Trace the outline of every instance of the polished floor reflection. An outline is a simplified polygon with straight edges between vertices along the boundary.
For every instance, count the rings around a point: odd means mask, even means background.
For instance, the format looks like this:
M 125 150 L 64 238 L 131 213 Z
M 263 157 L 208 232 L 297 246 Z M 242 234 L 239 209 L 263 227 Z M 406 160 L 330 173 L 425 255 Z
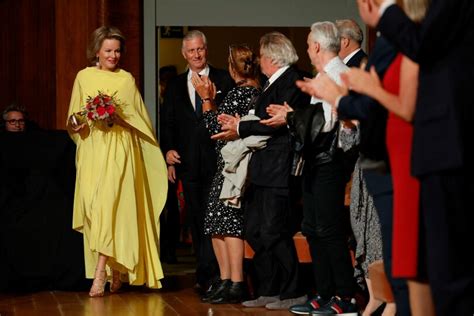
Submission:
M 190 248 L 178 250 L 178 264 L 163 264 L 165 275 L 163 282 L 163 288 L 159 290 L 150 290 L 143 287 L 126 287 L 120 292 L 116 294 L 110 294 L 107 290 L 104 298 L 89 298 L 87 291 L 79 292 L 48 291 L 24 294 L 0 294 L 0 316 L 85 316 L 108 315 L 115 316 L 178 315 L 202 315 L 213 316 L 256 315 L 283 316 L 294 315 L 287 311 L 270 311 L 263 308 L 245 308 L 239 304 L 232 304 L 214 305 L 201 303 L 200 299 L 193 289 L 194 281 L 193 277 L 195 262 Z
M 206 315 L 210 316 L 255 315 L 287 316 L 292 314 L 286 311 L 269 311 L 264 308 L 245 308 L 237 304 L 214 305 L 201 303 L 191 287 L 168 290 L 149 290 L 142 288 L 129 288 L 117 294 L 109 294 L 101 298 L 89 298 L 87 292 L 60 292 L 56 291 L 17 295 L 0 295 L 0 316 L 12 315 L 19 316 L 62 316 L 66 315 L 79 316 L 111 315 L 115 316 L 158 315 Z M 182 280 L 175 280 L 179 283 L 183 284 Z

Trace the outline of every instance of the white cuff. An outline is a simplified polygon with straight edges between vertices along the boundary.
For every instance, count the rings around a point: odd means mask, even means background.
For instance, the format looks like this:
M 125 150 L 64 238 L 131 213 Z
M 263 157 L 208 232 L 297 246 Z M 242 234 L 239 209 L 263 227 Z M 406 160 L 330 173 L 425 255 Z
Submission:
M 386 0 L 380 5 L 379 10 L 379 17 L 382 17 L 383 14 L 388 7 L 397 3 L 396 2 L 395 0 Z

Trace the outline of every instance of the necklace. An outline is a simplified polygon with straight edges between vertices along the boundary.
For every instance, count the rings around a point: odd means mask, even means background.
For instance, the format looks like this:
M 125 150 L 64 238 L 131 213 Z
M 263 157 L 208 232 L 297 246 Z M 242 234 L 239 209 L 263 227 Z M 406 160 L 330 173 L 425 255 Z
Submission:
M 244 80 L 241 80 L 237 82 L 236 81 L 236 86 L 240 86 L 246 83 L 247 81 L 247 79 L 242 79 Z

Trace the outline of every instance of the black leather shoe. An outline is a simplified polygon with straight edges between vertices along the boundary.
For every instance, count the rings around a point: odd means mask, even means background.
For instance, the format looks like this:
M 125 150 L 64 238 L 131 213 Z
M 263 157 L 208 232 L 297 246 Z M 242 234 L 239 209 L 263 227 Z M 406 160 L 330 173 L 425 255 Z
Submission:
M 222 281 L 219 277 L 217 280 L 210 285 L 208 289 L 202 297 L 201 300 L 203 302 L 210 302 L 211 299 L 215 296 L 218 291 L 222 292 L 226 286 L 225 284 L 232 282 L 228 279 Z
M 233 304 L 240 303 L 243 301 L 245 293 L 245 283 L 243 282 L 231 282 L 233 283 L 229 283 L 228 288 L 220 293 L 220 294 L 215 293 L 217 294 L 209 301 L 213 304 Z

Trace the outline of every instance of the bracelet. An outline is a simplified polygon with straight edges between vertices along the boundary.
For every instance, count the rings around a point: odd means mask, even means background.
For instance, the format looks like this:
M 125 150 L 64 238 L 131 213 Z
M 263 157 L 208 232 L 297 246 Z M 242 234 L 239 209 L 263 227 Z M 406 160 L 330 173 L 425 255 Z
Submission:
M 201 99 L 202 103 L 207 102 L 211 102 L 211 98 L 205 98 Z

